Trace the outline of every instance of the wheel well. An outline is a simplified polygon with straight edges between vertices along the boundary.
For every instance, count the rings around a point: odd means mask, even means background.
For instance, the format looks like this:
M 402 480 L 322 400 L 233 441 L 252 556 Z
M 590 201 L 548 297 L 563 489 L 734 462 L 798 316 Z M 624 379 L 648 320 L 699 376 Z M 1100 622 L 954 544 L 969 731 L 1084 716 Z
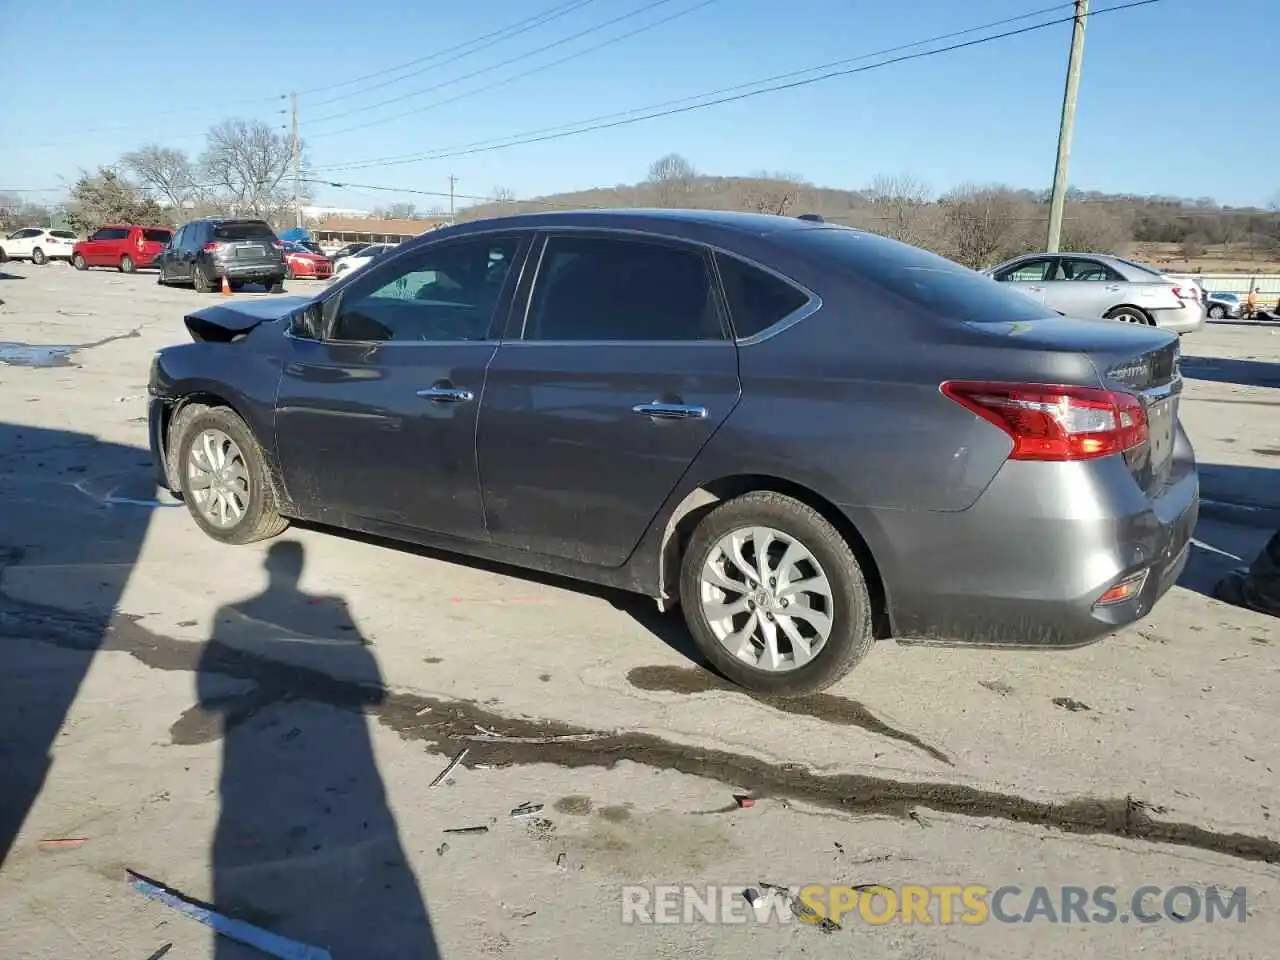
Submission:
M 676 508 L 667 524 L 659 557 L 659 581 L 660 603 L 674 603 L 679 593 L 677 581 L 685 547 L 701 519 L 719 504 L 750 492 L 771 491 L 799 500 L 818 512 L 840 533 L 853 551 L 866 579 L 873 610 L 875 635 L 877 639 L 888 638 L 892 633 L 887 599 L 881 574 L 865 539 L 850 519 L 832 503 L 805 486 L 784 479 L 762 475 L 737 475 L 705 483 L 690 493 Z
M 1123 310 L 1131 310 L 1136 311 L 1144 317 L 1148 325 L 1155 325 L 1155 320 L 1151 313 L 1142 307 L 1135 304 L 1122 303 L 1110 308 L 1105 316 L 1109 318 L 1118 311 Z
M 177 478 L 175 458 L 175 437 L 172 429 L 183 411 L 191 410 L 192 414 L 211 407 L 225 407 L 233 409 L 232 405 L 223 398 L 211 393 L 198 392 L 183 396 L 169 407 L 162 416 L 160 435 L 161 441 L 164 445 L 164 460 L 168 481 L 172 490 L 177 490 Z

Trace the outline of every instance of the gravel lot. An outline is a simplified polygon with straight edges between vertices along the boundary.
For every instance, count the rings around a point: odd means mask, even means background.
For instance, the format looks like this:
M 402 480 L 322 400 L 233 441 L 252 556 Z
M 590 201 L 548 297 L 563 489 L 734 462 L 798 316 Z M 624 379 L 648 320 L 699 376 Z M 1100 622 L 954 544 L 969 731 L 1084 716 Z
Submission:
M 643 599 L 306 528 L 259 547 L 222 547 L 200 534 L 181 506 L 155 496 L 146 449 L 145 386 L 152 351 L 184 338 L 181 311 L 218 298 L 157 287 L 152 276 L 6 263 L 0 271 L 0 734 L 0 957 L 145 957 L 247 959 L 262 956 L 129 889 L 130 869 L 235 916 L 345 958 L 818 957 L 1274 956 L 1280 937 L 1280 621 L 1207 599 L 1219 574 L 1253 556 L 1280 519 L 1280 325 L 1215 324 L 1186 340 L 1184 420 L 1203 465 L 1204 513 L 1188 572 L 1147 621 L 1083 650 L 1047 653 L 881 644 L 864 665 L 830 693 L 787 703 L 762 702 L 721 686 L 698 667 L 677 615 L 661 616 Z M 1121 903 L 1140 885 L 1247 888 L 1247 922 L 872 924 L 853 913 L 832 933 L 794 922 L 623 924 L 623 884 L 756 887 L 760 884 L 986 885 L 1117 886 Z M 450 783 L 430 787 L 454 752 L 472 746 Z M 533 818 L 509 816 L 524 801 L 545 805 Z M 519 741 L 464 740 L 485 729 Z M 739 810 L 733 795 L 747 792 L 758 802 Z M 485 834 L 443 834 L 467 826 L 487 826 Z

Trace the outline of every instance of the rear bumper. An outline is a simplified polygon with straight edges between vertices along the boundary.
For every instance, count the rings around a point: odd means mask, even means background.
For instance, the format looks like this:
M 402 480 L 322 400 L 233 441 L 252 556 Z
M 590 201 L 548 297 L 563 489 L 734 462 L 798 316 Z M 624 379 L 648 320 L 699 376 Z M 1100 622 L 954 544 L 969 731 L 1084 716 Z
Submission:
M 244 280 L 283 279 L 286 272 L 285 264 L 281 261 L 239 261 L 217 262 L 212 264 L 213 275 L 218 278 L 225 276 L 229 279 Z
M 1163 309 L 1154 310 L 1152 314 L 1158 328 L 1179 334 L 1195 333 L 1203 328 L 1206 320 L 1207 311 L 1204 303 L 1195 306 L 1185 305 L 1181 308 Z
M 1186 563 L 1199 505 L 1199 482 L 1190 445 L 1180 427 L 1172 476 L 1161 495 L 1149 500 L 1132 480 L 1120 457 L 1080 464 L 1007 463 L 980 499 L 966 511 L 943 513 L 875 511 L 867 538 L 881 570 L 894 634 L 902 639 L 992 645 L 1069 647 L 1089 643 L 1147 615 L 1177 579 Z M 1145 577 L 1135 594 L 1115 604 L 1097 603 L 1110 588 L 1135 576 Z

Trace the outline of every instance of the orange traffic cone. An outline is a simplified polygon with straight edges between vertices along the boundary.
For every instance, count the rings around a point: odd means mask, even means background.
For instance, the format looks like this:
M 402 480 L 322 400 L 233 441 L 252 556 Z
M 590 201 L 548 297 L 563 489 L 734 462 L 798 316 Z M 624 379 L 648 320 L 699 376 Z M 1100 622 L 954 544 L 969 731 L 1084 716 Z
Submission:
M 233 294 L 230 286 L 228 277 L 224 274 L 222 278 L 221 287 L 221 294 L 224 296 L 229 296 Z

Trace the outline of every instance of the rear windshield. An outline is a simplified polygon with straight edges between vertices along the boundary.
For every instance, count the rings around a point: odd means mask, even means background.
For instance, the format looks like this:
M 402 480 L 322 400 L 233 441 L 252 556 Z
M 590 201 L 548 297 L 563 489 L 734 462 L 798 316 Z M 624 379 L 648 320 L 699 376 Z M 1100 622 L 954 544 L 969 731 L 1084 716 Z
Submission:
M 51 236 L 63 239 L 76 239 L 77 235 L 73 232 L 62 230 L 51 230 L 50 233 Z
M 879 285 L 907 301 L 942 316 L 969 322 L 1005 323 L 1056 317 L 1056 313 L 1022 293 L 931 253 L 851 229 L 830 228 L 799 231 L 788 235 L 787 240 L 817 257 Z
M 146 241 L 168 243 L 172 235 L 171 231 L 164 229 L 144 229 L 143 233 Z
M 275 239 L 274 233 L 269 225 L 261 221 L 240 221 L 219 224 L 215 227 L 214 234 L 215 239 L 232 241 L 239 240 Z

